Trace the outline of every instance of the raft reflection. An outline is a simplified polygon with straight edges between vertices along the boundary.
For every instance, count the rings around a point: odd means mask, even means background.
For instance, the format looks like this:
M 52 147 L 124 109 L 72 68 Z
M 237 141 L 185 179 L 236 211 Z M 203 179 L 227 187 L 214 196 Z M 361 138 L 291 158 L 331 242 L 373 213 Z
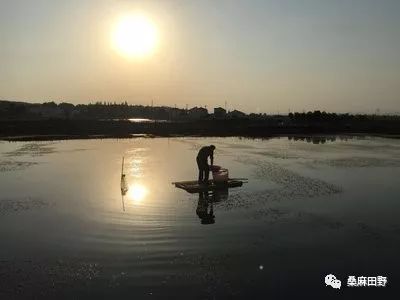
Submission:
M 227 200 L 229 195 L 228 188 L 223 190 L 210 191 L 200 192 L 199 194 L 199 198 L 196 210 L 196 214 L 200 219 L 201 224 L 206 225 L 213 224 L 215 223 L 214 206 L 213 204 L 219 202 L 223 200 Z

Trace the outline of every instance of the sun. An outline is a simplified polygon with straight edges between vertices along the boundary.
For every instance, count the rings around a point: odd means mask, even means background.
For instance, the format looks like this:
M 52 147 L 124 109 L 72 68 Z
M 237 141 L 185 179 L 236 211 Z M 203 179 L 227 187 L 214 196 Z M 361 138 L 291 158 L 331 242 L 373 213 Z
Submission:
M 143 15 L 130 15 L 121 18 L 117 23 L 112 34 L 113 44 L 114 48 L 122 55 L 129 57 L 143 57 L 153 53 L 158 43 L 158 35 L 156 27 L 151 20 Z

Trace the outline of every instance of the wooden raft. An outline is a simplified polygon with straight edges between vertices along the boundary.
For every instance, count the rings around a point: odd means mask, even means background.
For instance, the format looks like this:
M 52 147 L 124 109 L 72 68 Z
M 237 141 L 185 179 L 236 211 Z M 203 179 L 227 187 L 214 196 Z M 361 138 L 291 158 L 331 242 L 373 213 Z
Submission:
M 209 191 L 225 189 L 230 188 L 239 187 L 243 185 L 243 181 L 234 179 L 229 179 L 227 182 L 223 183 L 216 183 L 212 180 L 209 180 L 209 184 L 208 185 L 204 184 L 199 184 L 198 181 L 189 181 L 173 182 L 174 185 L 178 188 L 184 189 L 185 190 L 190 193 L 193 193 Z

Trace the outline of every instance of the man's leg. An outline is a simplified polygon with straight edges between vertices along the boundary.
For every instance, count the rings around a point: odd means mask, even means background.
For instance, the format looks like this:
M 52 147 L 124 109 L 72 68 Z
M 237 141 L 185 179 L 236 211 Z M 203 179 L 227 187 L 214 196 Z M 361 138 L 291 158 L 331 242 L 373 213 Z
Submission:
M 203 182 L 203 170 L 199 168 L 198 182 L 201 183 Z
M 198 183 L 202 183 L 203 179 L 203 173 L 201 160 L 197 157 L 196 160 L 199 172 L 198 177 Z
M 204 168 L 204 174 L 205 172 L 204 181 L 206 183 L 208 183 L 209 177 L 209 167 L 207 164 Z

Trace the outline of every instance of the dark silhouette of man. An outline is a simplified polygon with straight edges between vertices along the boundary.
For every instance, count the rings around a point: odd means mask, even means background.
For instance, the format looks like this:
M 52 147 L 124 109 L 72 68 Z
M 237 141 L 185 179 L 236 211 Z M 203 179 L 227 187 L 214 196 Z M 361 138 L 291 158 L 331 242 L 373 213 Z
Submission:
M 216 147 L 213 145 L 209 145 L 211 146 L 206 146 L 202 147 L 199 151 L 196 159 L 199 171 L 199 173 L 198 180 L 199 184 L 208 184 L 209 175 L 210 167 L 208 164 L 208 157 L 210 157 L 210 164 L 212 167 L 213 163 L 213 157 L 214 151 Z

